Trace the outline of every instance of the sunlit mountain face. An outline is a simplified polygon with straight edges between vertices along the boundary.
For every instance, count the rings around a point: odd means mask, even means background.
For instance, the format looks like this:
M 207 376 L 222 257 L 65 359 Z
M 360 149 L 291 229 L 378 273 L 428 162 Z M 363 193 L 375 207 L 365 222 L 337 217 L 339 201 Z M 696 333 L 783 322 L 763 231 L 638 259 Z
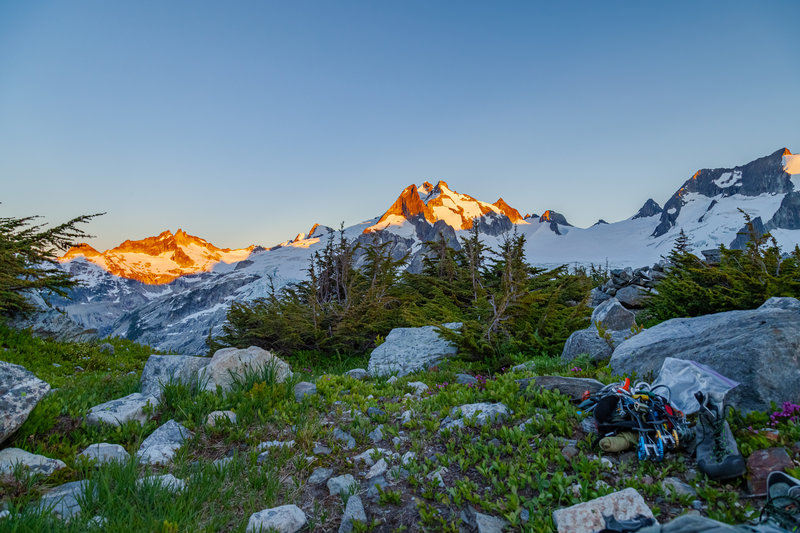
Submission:
M 118 246 L 102 252 L 96 250 L 87 244 L 81 244 L 70 249 L 59 260 L 63 263 L 82 257 L 114 275 L 152 285 L 169 283 L 179 277 L 209 271 L 218 263 L 233 263 L 247 259 L 255 248 L 254 246 L 242 249 L 219 248 L 205 240 L 188 234 L 180 229 L 174 234 L 168 230 L 156 236 L 138 240 L 127 240 Z

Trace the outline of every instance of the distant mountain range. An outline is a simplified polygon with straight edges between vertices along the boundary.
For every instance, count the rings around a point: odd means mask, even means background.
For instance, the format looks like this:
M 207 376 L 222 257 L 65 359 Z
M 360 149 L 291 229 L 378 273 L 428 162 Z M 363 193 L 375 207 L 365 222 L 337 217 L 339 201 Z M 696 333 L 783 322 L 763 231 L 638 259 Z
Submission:
M 547 209 L 542 215 L 522 214 L 500 198 L 491 204 L 453 190 L 443 181 L 408 186 L 382 215 L 343 230 L 348 239 L 365 244 L 390 243 L 396 258 L 409 253 L 408 269 L 420 269 L 424 242 L 442 235 L 451 246 L 458 247 L 460 238 L 476 225 L 487 245 L 495 246 L 513 230 L 526 236 L 526 258 L 535 265 L 584 264 L 637 267 L 654 263 L 669 252 L 681 228 L 690 236 L 696 251 L 724 246 L 744 247 L 742 210 L 752 216 L 757 229 L 771 232 L 786 251 L 800 242 L 800 156 L 783 149 L 746 164 L 732 168 L 704 169 L 693 174 L 665 203 L 663 209 L 651 198 L 631 218 L 611 224 L 601 220 L 589 228 L 574 228 L 563 215 Z M 309 257 L 335 233 L 332 228 L 315 224 L 309 231 L 270 248 L 255 246 L 236 250 L 222 249 L 180 230 L 137 241 L 126 241 L 117 247 L 101 253 L 87 245 L 76 246 L 61 258 L 62 266 L 85 283 L 71 293 L 71 300 L 57 299 L 53 301 L 80 325 L 107 334 L 124 336 L 163 349 L 202 354 L 207 333 L 219 331 L 231 301 L 246 301 L 267 295 L 271 283 L 277 287 L 304 277 Z

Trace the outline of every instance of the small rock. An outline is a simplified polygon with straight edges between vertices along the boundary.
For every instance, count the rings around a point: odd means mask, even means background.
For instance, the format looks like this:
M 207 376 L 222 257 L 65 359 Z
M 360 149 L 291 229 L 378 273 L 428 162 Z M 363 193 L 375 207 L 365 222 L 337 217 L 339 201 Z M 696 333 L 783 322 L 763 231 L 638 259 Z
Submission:
M 502 533 L 509 524 L 509 522 L 501 518 L 491 516 L 480 513 L 475 513 L 475 520 L 478 532 L 479 533 Z
M 367 410 L 367 414 L 371 417 L 375 417 L 384 416 L 386 415 L 385 411 L 377 407 L 372 406 L 374 407 L 369 407 Z
M 7 448 L 0 451 L 0 474 L 12 474 L 17 464 L 19 464 L 30 472 L 40 474 L 47 476 L 58 470 L 66 468 L 66 464 L 58 459 L 53 459 L 40 455 L 33 454 L 18 448 Z
M 792 461 L 785 449 L 781 447 L 758 450 L 754 451 L 747 460 L 748 478 L 748 490 L 754 494 L 758 494 L 766 492 L 766 482 L 768 474 L 773 471 L 786 469 L 794 466 Z
M 347 474 L 329 479 L 326 484 L 330 495 L 334 495 L 349 494 L 353 491 L 357 490 L 358 484 L 354 477 L 349 474 Z
M 445 475 L 448 473 L 448 469 L 445 467 L 439 467 L 434 471 L 430 473 L 426 476 L 426 479 L 432 480 L 436 481 L 439 487 L 445 487 L 445 483 L 443 477 Z
M 408 464 L 416 458 L 416 453 L 413 451 L 409 451 L 402 455 L 401 462 L 402 465 L 406 465 Z
M 410 423 L 413 417 L 413 413 L 411 410 L 407 410 L 402 413 L 400 417 L 400 421 L 401 425 L 404 425 Z
M 226 457 L 215 460 L 212 464 L 219 469 L 222 469 L 228 465 L 233 459 L 233 457 Z
M 158 428 L 149 436 L 144 440 L 136 454 L 139 460 L 140 464 L 161 465 L 166 465 L 171 461 L 177 451 L 182 445 L 185 440 L 194 436 L 190 431 L 180 424 L 173 420 L 170 420 Z
M 52 366 L 56 368 L 61 368 L 59 367 L 63 366 L 57 363 L 52 363 Z
M 300 382 L 295 385 L 294 390 L 294 394 L 296 402 L 300 402 L 307 396 L 317 395 L 317 388 L 315 384 L 308 382 Z
M 373 431 L 368 434 L 368 436 L 372 441 L 373 443 L 377 443 L 383 440 L 382 426 L 377 426 Z
M 399 379 L 395 376 L 392 376 L 386 380 L 386 383 L 390 384 L 394 384 Z
M 405 479 L 407 479 L 409 475 L 409 471 L 403 468 L 399 467 L 395 467 L 390 469 L 387 475 L 388 479 L 393 482 Z
M 678 496 L 696 496 L 696 492 L 694 488 L 675 477 L 666 477 L 661 483 L 661 488 L 666 494 L 673 493 Z
M 315 485 L 320 484 L 326 481 L 331 477 L 333 473 L 333 469 L 329 468 L 320 467 L 315 469 L 312 473 L 308 480 L 308 484 Z
M 382 458 L 372 466 L 366 475 L 366 479 L 371 479 L 380 476 L 384 475 L 388 469 L 388 466 L 385 460 Z
M 387 480 L 382 476 L 378 476 L 367 481 L 367 485 L 368 487 L 366 495 L 372 501 L 377 501 L 380 495 L 378 488 L 379 486 L 382 491 L 388 486 Z
M 362 523 L 366 523 L 367 517 L 361 500 L 358 496 L 354 495 L 348 498 L 346 505 L 345 510 L 339 530 L 339 533 L 350 533 L 353 529 L 355 522 Z
M 104 517 L 100 515 L 96 515 L 91 519 L 89 520 L 87 525 L 100 529 L 104 529 L 107 524 L 108 520 Z
M 581 427 L 583 431 L 587 434 L 598 434 L 598 429 L 596 419 L 592 416 L 582 419 L 581 422 Z
M 355 448 L 356 443 L 354 438 L 348 433 L 336 427 L 333 432 L 333 438 L 343 443 L 343 446 L 347 449 L 351 449 Z
M 131 420 L 136 420 L 142 425 L 149 419 L 150 415 L 146 412 L 148 408 L 152 408 L 158 406 L 159 400 L 156 396 L 139 393 L 133 393 L 122 398 L 114 400 L 92 407 L 86 417 L 86 423 L 95 424 L 105 423 L 114 426 L 120 426 Z
M 9 510 L 3 510 L 1 511 L 0 512 L 0 520 L 5 518 L 9 516 L 11 514 Z
M 247 527 L 246 532 L 251 533 L 265 532 L 273 529 L 281 533 L 294 533 L 300 530 L 306 525 L 307 519 L 305 514 L 298 506 L 293 505 L 286 505 L 260 511 L 250 516 Z
M 260 452 L 267 451 L 274 448 L 292 448 L 296 442 L 294 440 L 286 441 L 281 441 L 275 440 L 273 441 L 268 441 L 262 442 L 256 447 L 256 451 Z
M 106 342 L 101 344 L 98 347 L 99 351 L 112 355 L 113 355 L 115 354 L 115 350 L 114 346 L 109 343 Z
M 458 373 L 460 374 L 456 374 L 456 383 L 464 385 L 474 385 L 478 383 L 478 380 L 474 377 L 468 374 Z
M 38 509 L 43 509 L 52 508 L 53 512 L 63 520 L 68 520 L 81 511 L 79 501 L 83 499 L 86 488 L 87 481 L 75 481 L 58 486 L 43 495 L 38 505 Z
M 357 380 L 365 380 L 368 374 L 366 369 L 356 368 L 345 372 L 345 375 L 349 376 Z
M 137 480 L 136 485 L 139 487 L 150 485 L 155 486 L 159 486 L 173 493 L 177 493 L 183 491 L 186 485 L 184 480 L 176 478 L 171 474 L 166 474 L 164 475 L 151 475 Z
M 561 452 L 564 457 L 569 461 L 575 458 L 580 452 L 574 445 L 569 445 L 562 448 Z
M 89 446 L 78 455 L 92 461 L 96 461 L 98 465 L 115 461 L 125 463 L 131 457 L 122 445 L 105 443 L 97 443 Z
M 316 443 L 313 449 L 313 453 L 316 455 L 329 455 L 333 452 L 332 451 L 329 447 Z
M 423 382 L 417 381 L 415 382 L 411 382 L 407 383 L 407 387 L 408 386 L 415 389 L 415 393 L 413 394 L 419 395 L 429 389 L 428 385 Z
M 221 410 L 211 412 L 207 417 L 206 422 L 206 426 L 214 427 L 218 420 L 222 420 L 227 419 L 231 424 L 235 424 L 237 421 L 237 416 L 233 411 L 229 410 L 222 411 Z

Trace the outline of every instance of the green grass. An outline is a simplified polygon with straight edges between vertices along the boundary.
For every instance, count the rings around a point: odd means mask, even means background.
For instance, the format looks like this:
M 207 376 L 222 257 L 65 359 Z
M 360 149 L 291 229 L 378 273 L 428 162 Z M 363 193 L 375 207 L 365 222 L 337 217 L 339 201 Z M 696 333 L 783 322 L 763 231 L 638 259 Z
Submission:
M 457 531 L 464 506 L 510 521 L 513 530 L 535 532 L 553 530 L 552 511 L 628 487 L 637 489 L 664 522 L 692 507 L 692 498 L 664 494 L 659 481 L 671 475 L 684 479 L 694 464 L 682 454 L 669 454 L 663 463 L 627 461 L 608 469 L 590 440 L 579 431 L 580 418 L 573 403 L 559 393 L 531 388 L 521 392 L 516 379 L 544 374 L 592 377 L 609 382 L 608 369 L 581 358 L 566 364 L 547 356 L 535 357 L 527 370 L 485 376 L 480 385 L 469 387 L 455 383 L 457 372 L 475 372 L 476 366 L 452 360 L 426 372 L 400 378 L 392 385 L 381 379 L 360 381 L 341 374 L 352 367 L 366 367 L 365 357 L 322 358 L 310 352 L 290 359 L 296 375 L 286 383 L 276 383 L 272 368 L 245 375 L 226 393 L 204 390 L 202 384 L 169 383 L 165 388 L 163 400 L 144 427 L 134 422 L 119 428 L 88 426 L 81 419 L 90 406 L 136 391 L 141 370 L 152 349 L 116 339 L 114 357 L 100 351 L 95 344 L 52 343 L 0 327 L 1 359 L 22 364 L 58 387 L 39 404 L 12 441 L 4 443 L 65 461 L 69 467 L 46 479 L 19 472 L 0 481 L 0 496 L 12 514 L 0 524 L 2 531 L 93 531 L 87 520 L 97 515 L 107 518 L 106 530 L 131 532 L 244 531 L 250 514 L 275 505 L 297 503 L 307 512 L 310 530 L 337 530 L 344 502 L 304 483 L 315 467 L 324 466 L 360 479 L 365 467 L 354 465 L 350 458 L 375 446 L 367 435 L 381 423 L 385 440 L 378 445 L 401 454 L 413 450 L 418 456 L 403 467 L 408 476 L 381 491 L 375 504 L 363 497 L 370 521 L 357 530 Z M 97 468 L 76 459 L 76 454 L 94 442 L 120 443 L 133 455 L 144 438 L 167 419 L 175 419 L 194 432 L 170 466 L 152 469 L 134 462 Z M 699 478 L 692 481 L 704 506 L 702 513 L 726 522 L 740 522 L 751 515 L 755 503 L 741 497 L 741 485 L 721 484 Z M 79 479 L 89 480 L 90 496 L 83 502 L 81 517 L 67 524 L 31 506 L 48 487 Z M 798 438 L 797 425 L 786 422 L 779 429 L 777 443 L 758 430 L 770 422 L 767 415 L 732 413 L 729 419 L 743 451 L 791 443 Z M 514 412 L 506 423 L 480 426 L 468 420 L 464 429 L 440 431 L 440 421 L 456 406 L 477 402 L 502 402 Z M 174 495 L 162 487 L 136 484 L 144 475 L 169 473 L 187 482 L 187 490 Z M 267 440 L 296 441 L 293 448 L 272 450 L 259 465 L 256 445 Z M 297 380 L 315 380 L 319 394 L 296 402 L 292 389 Z M 211 428 L 204 424 L 210 411 L 231 409 L 237 414 L 237 424 L 222 422 Z M 356 439 L 356 449 L 347 452 L 332 436 L 334 426 L 348 432 Z M 423 381 L 431 388 L 419 397 L 406 398 L 411 381 Z M 568 461 L 561 452 L 567 439 L 577 439 L 578 457 Z M 308 461 L 316 442 L 332 448 L 334 453 Z M 444 488 L 429 478 L 444 466 Z M 398 419 L 405 410 L 413 410 L 411 421 L 403 426 Z M 214 466 L 213 460 L 233 457 L 225 467 Z M 379 407 L 384 414 L 368 415 L 369 407 Z M 399 447 L 392 446 L 392 437 L 402 437 Z

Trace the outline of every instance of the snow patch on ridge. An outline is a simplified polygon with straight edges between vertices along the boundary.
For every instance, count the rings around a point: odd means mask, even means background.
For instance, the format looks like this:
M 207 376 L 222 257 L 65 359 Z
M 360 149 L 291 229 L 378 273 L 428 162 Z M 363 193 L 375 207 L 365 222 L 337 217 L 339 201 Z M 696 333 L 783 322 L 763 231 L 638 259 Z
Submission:
M 716 186 L 720 188 L 728 188 L 728 187 L 741 185 L 742 171 L 740 170 L 735 170 L 735 171 L 723 173 L 720 177 L 713 181 Z

